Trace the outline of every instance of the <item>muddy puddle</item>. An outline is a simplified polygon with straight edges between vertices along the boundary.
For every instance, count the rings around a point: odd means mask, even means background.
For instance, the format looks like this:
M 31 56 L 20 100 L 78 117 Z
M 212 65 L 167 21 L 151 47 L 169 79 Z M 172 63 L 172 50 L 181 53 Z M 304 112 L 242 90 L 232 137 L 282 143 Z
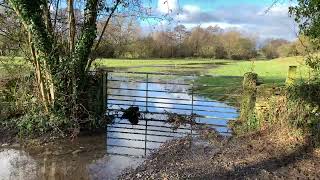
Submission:
M 108 78 L 113 81 L 108 83 L 108 115 L 113 115 L 114 119 L 114 123 L 107 126 L 105 135 L 83 137 L 79 137 L 73 141 L 67 140 L 48 145 L 43 145 L 32 149 L 14 148 L 0 148 L 0 180 L 19 179 L 24 180 L 31 179 L 116 179 L 124 169 L 137 167 L 144 161 L 146 156 L 155 150 L 165 142 L 177 138 L 198 134 L 188 125 L 182 126 L 177 129 L 173 129 L 171 125 L 165 122 L 166 118 L 163 112 L 177 113 L 181 114 L 186 113 L 190 113 L 190 107 L 193 113 L 200 116 L 196 118 L 196 122 L 210 125 L 222 134 L 228 135 L 230 132 L 227 126 L 228 121 L 238 117 L 238 109 L 221 102 L 211 100 L 203 96 L 194 95 L 190 95 L 189 85 L 176 85 L 185 83 L 184 78 L 177 78 L 173 81 L 178 84 L 163 83 L 165 78 L 152 79 L 149 81 L 158 83 L 130 82 L 131 78 L 113 75 Z M 132 106 L 139 107 L 139 111 L 143 112 L 137 124 L 133 125 L 126 119 L 121 118 L 121 110 L 125 109 Z M 147 85 L 148 90 L 153 90 L 148 92 L 148 102 L 145 102 L 145 97 L 146 91 L 132 90 L 127 89 L 145 89 Z

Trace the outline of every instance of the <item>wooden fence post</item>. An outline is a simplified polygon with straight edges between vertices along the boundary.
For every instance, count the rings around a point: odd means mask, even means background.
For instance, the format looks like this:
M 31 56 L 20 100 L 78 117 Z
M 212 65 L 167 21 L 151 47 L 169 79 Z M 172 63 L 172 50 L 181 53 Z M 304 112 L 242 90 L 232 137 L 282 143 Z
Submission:
M 243 92 L 241 105 L 240 110 L 240 121 L 243 122 L 247 122 L 249 119 L 253 114 L 255 110 L 256 97 L 257 89 L 257 83 L 258 75 L 255 73 L 249 72 L 244 74 L 243 85 Z
M 289 66 L 289 68 L 286 81 L 286 85 L 289 86 L 293 85 L 296 79 L 297 67 L 298 66 Z

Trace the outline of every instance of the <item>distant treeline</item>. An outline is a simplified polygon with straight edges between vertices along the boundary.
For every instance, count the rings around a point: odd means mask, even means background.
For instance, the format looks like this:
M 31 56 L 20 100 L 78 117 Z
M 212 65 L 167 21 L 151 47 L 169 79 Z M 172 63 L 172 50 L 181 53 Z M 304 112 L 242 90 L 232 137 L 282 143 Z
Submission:
M 147 35 L 142 36 L 140 28 L 130 21 L 123 21 L 119 23 L 111 24 L 107 29 L 112 33 L 108 33 L 107 37 L 104 37 L 103 45 L 99 50 L 99 57 L 126 58 L 175 58 L 196 57 L 222 59 L 249 59 L 258 57 L 271 59 L 274 58 L 301 55 L 305 55 L 310 44 L 307 38 L 301 37 L 295 41 L 291 42 L 283 39 L 271 39 L 267 40 L 258 47 L 256 39 L 258 37 L 251 37 L 236 30 L 224 30 L 218 26 L 205 28 L 198 27 L 188 30 L 184 25 L 179 25 L 170 30 L 153 32 Z
M 262 43 L 257 42 L 258 37 L 252 36 L 242 33 L 236 29 L 229 30 L 225 30 L 217 26 L 205 28 L 199 26 L 189 30 L 184 25 L 179 25 L 171 29 L 163 31 L 158 31 L 147 34 L 143 33 L 139 24 L 136 19 L 132 18 L 114 17 L 106 28 L 106 32 L 102 38 L 101 44 L 97 50 L 95 56 L 106 58 L 178 58 L 195 57 L 221 59 L 238 59 L 265 58 L 270 59 L 280 57 L 303 55 L 313 51 L 308 38 L 302 36 L 292 42 L 282 39 L 270 39 Z M 17 55 L 22 54 L 21 50 L 22 42 L 27 42 L 25 33 L 19 28 L 15 28 L 19 25 L 13 25 L 14 20 L 7 19 L 2 27 L 7 32 L 11 32 L 10 39 L 5 36 L 0 36 L 0 55 L 4 56 L 13 54 Z M 61 43 L 61 47 L 59 51 L 68 52 L 67 37 L 68 28 L 65 24 L 61 23 Z M 102 31 L 104 22 L 99 20 L 98 27 L 98 35 Z M 15 41 L 13 39 L 18 37 L 20 39 Z

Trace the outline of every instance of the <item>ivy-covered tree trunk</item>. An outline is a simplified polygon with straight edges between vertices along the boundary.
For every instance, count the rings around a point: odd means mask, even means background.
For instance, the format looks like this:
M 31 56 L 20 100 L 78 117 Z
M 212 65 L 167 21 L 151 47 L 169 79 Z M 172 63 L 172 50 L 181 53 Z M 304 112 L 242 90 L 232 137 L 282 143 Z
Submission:
M 9 0 L 10 4 L 20 19 L 29 34 L 29 44 L 31 53 L 33 58 L 32 61 L 35 72 L 36 81 L 38 88 L 39 99 L 42 103 L 46 112 L 50 113 L 53 110 L 57 110 L 68 115 L 76 115 L 77 108 L 81 102 L 81 98 L 86 90 L 86 85 L 88 78 L 86 67 L 97 32 L 96 24 L 99 2 L 99 0 L 87 0 L 85 4 L 84 19 L 84 23 L 77 41 L 74 48 L 73 46 L 75 39 L 75 29 L 70 30 L 69 47 L 70 51 L 68 55 L 59 54 L 57 42 L 57 38 L 54 33 L 49 10 L 48 7 L 48 1 L 44 0 Z M 70 25 L 74 28 L 74 15 L 72 11 Z M 73 11 L 73 7 L 69 9 Z M 73 3 L 72 0 L 68 3 Z M 72 4 L 68 5 L 73 6 Z
M 51 23 L 48 19 L 48 7 L 45 1 L 10 0 L 11 5 L 21 19 L 22 22 L 28 33 L 29 37 L 29 44 L 31 52 L 33 59 L 33 65 L 35 70 L 39 94 L 45 109 L 48 113 L 50 106 L 54 104 L 54 85 L 52 73 L 57 70 L 54 65 L 58 63 L 58 57 L 54 51 L 54 42 L 52 34 L 52 28 Z

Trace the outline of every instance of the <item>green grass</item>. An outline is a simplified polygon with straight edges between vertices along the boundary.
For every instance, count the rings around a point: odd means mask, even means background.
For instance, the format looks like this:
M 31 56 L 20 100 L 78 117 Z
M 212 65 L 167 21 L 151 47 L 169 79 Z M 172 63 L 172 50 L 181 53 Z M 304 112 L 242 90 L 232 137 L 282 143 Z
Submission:
M 259 81 L 266 85 L 275 86 L 284 85 L 288 69 L 290 65 L 298 65 L 298 77 L 302 79 L 308 77 L 308 68 L 304 65 L 302 57 L 288 57 L 286 58 L 280 58 L 272 60 L 243 61 L 229 60 L 220 60 L 198 58 L 196 59 L 148 59 L 141 60 L 137 59 L 136 60 L 128 59 L 99 59 L 94 63 L 94 67 L 98 67 L 128 71 L 143 72 L 158 72 L 173 73 L 205 75 L 211 75 L 209 76 L 199 76 L 196 80 L 196 84 L 207 84 L 219 87 L 204 87 L 196 89 L 200 92 L 211 94 L 207 96 L 218 99 L 217 94 L 228 94 L 237 93 L 241 86 L 243 74 L 247 72 L 256 72 L 259 77 Z M 9 61 L 7 57 L 0 57 L 1 62 L 6 62 L 1 64 L 0 65 L 0 77 L 4 76 L 4 67 L 11 63 L 15 66 L 19 66 L 23 65 L 21 58 L 14 59 Z
M 253 72 L 257 73 L 259 77 L 259 81 L 264 84 L 264 87 L 271 87 L 284 85 L 286 79 L 289 66 L 294 65 L 298 66 L 297 79 L 303 79 L 307 78 L 308 74 L 308 67 L 304 63 L 302 57 L 289 57 L 285 58 L 280 58 L 272 60 L 254 61 L 244 61 L 230 62 L 227 64 L 216 68 L 210 69 L 208 73 L 214 76 L 201 76 L 195 81 L 199 84 L 204 84 L 213 85 L 219 87 L 202 87 L 197 90 L 205 93 L 212 93 L 208 97 L 215 99 L 220 99 L 227 100 L 233 102 L 239 101 L 233 95 L 241 93 L 243 76 L 246 72 Z M 224 96 L 217 96 L 220 94 L 227 94 Z
M 94 62 L 97 66 L 116 67 L 130 67 L 134 66 L 151 65 L 187 65 L 191 63 L 192 64 L 199 64 L 211 62 L 213 63 L 220 62 L 227 62 L 230 60 L 220 60 L 206 59 L 200 58 L 194 59 L 195 58 L 191 59 L 142 59 L 144 60 L 136 59 L 98 59 Z
M 297 71 L 298 78 L 302 79 L 308 77 L 308 68 L 303 61 L 303 57 L 288 57 L 284 58 L 280 58 L 272 60 L 254 61 L 243 61 L 231 63 L 217 68 L 209 70 L 209 74 L 217 75 L 230 76 L 243 76 L 247 72 L 254 72 L 258 74 L 260 80 L 265 84 L 269 84 L 280 85 L 284 84 L 286 79 L 289 66 L 294 65 L 298 66 L 298 73 Z
M 8 57 L 0 56 L 0 79 L 3 78 L 9 78 L 16 77 L 22 75 L 28 74 L 30 72 L 30 68 L 29 64 L 20 57 Z
M 206 74 L 224 76 L 229 76 L 242 77 L 245 72 L 255 72 L 259 75 L 259 79 L 265 84 L 270 84 L 279 85 L 284 84 L 287 75 L 288 67 L 291 65 L 298 65 L 298 77 L 303 78 L 307 77 L 308 68 L 304 65 L 302 57 L 287 57 L 285 58 L 280 58 L 272 60 L 243 61 L 227 60 L 198 59 L 151 59 L 141 60 L 119 59 L 100 59 L 95 62 L 95 67 L 100 67 L 114 69 L 119 69 L 140 72 L 167 72 L 187 74 L 193 73 L 194 74 Z M 226 83 L 226 81 L 221 80 L 213 82 L 219 85 Z M 201 80 L 210 84 L 212 84 L 207 80 Z M 238 83 L 239 79 L 237 79 L 232 82 Z
M 205 59 L 200 58 L 196 59 L 147 59 L 141 60 L 119 59 L 99 59 L 94 63 L 94 67 L 97 67 L 111 69 L 123 70 L 139 72 L 160 72 L 183 73 L 191 73 L 198 74 L 202 72 L 220 64 L 224 64 L 231 61 L 227 60 L 219 60 Z

